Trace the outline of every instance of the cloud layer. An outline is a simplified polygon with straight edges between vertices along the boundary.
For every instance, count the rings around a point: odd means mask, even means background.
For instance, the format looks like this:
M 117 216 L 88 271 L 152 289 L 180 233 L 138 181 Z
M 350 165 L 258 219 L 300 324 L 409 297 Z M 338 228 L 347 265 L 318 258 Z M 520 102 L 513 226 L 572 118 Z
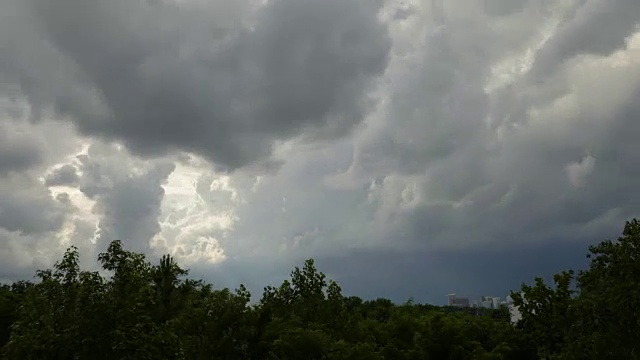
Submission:
M 192 1 L 4 0 L 0 5 L 0 244 L 4 249 L 0 278 L 11 278 L 48 264 L 67 244 L 77 244 L 91 256 L 116 237 L 152 257 L 170 251 L 202 276 L 213 276 L 231 287 L 241 281 L 258 287 L 285 277 L 290 265 L 314 256 L 347 288 L 373 296 L 377 290 L 397 299 L 414 295 L 433 302 L 441 298 L 409 285 L 422 277 L 433 291 L 474 291 L 485 267 L 493 280 L 487 282 L 487 291 L 504 292 L 533 273 L 550 274 L 566 259 L 568 266 L 579 263 L 569 252 L 615 234 L 627 219 L 640 214 L 640 206 L 633 196 L 640 174 L 638 137 L 640 129 L 640 3 L 633 0 L 508 1 L 504 0 L 426 2 L 349 0 Z M 552 261 L 518 266 L 514 261 L 523 251 L 560 254 Z
M 202 4 L 178 4 L 160 1 L 89 1 L 65 0 L 61 1 L 27 1 L 25 18 L 38 24 L 37 29 L 18 34 L 6 44 L 12 53 L 5 55 L 9 76 L 17 79 L 30 101 L 39 111 L 54 109 L 58 117 L 69 117 L 81 133 L 123 142 L 138 155 L 159 155 L 171 150 L 187 150 L 200 154 L 220 166 L 233 169 L 268 157 L 274 141 L 305 133 L 333 137 L 347 132 L 366 115 L 368 96 L 374 78 L 384 70 L 390 45 L 385 26 L 376 18 L 380 5 L 370 1 L 274 0 L 258 9 L 249 1 L 219 1 Z M 28 48 L 25 41 L 39 42 Z

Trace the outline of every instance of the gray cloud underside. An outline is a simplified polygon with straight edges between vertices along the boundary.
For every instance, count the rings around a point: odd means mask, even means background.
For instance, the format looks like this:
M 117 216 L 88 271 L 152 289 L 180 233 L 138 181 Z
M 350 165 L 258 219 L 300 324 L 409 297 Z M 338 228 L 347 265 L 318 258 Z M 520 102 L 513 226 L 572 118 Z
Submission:
M 637 64 L 617 69 L 608 64 L 594 65 L 592 56 L 608 56 L 631 45 L 626 42 L 640 23 L 640 3 L 633 1 L 602 2 L 588 1 L 566 13 L 554 34 L 535 54 L 530 71 L 492 93 L 484 91 L 493 64 L 508 52 L 499 44 L 501 25 L 450 21 L 444 31 L 428 37 L 416 54 L 419 58 L 398 71 L 400 79 L 392 92 L 389 112 L 394 120 L 362 137 L 353 166 L 354 173 L 396 173 L 402 181 L 382 175 L 381 196 L 403 192 L 423 200 L 411 212 L 402 214 L 399 241 L 415 242 L 429 246 L 466 247 L 471 243 L 484 244 L 494 241 L 538 241 L 542 239 L 573 239 L 590 234 L 607 234 L 626 218 L 640 214 L 639 204 L 628 196 L 636 191 L 633 182 L 640 164 L 633 154 L 639 149 L 633 134 L 640 133 L 639 110 L 640 78 Z M 405 200 L 381 197 L 381 203 L 401 203 Z M 418 186 L 410 191 L 404 186 L 417 182 Z M 521 17 L 523 27 L 533 25 Z M 398 190 L 384 193 L 395 186 Z M 534 17 L 530 21 L 545 20 Z
M 79 177 L 77 173 L 77 169 L 73 166 L 69 164 L 67 164 L 60 167 L 54 169 L 46 176 L 45 181 L 46 186 L 72 186 L 77 184 L 79 180 Z
M 362 120 L 368 109 L 367 95 L 375 78 L 385 69 L 390 43 L 385 26 L 376 19 L 381 4 L 374 1 L 274 0 L 250 17 L 245 14 L 252 4 L 248 1 L 220 1 L 190 7 L 159 1 L 122 0 L 106 1 L 63 0 L 14 2 L 4 6 L 22 11 L 24 24 L 11 24 L 12 35 L 3 37 L 2 47 L 7 49 L 0 59 L 0 73 L 19 83 L 39 114 L 52 106 L 59 114 L 70 118 L 82 133 L 122 141 L 137 154 L 152 155 L 175 149 L 197 152 L 225 168 L 236 168 L 268 157 L 274 141 L 313 131 L 320 137 L 341 136 Z

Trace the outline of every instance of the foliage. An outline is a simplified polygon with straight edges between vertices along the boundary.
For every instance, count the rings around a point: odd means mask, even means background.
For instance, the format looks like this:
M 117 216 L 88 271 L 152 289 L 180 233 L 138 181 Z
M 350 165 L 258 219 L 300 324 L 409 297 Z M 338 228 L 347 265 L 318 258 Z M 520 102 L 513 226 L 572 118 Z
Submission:
M 251 306 L 251 295 L 242 284 L 237 290 L 217 289 L 201 280 L 186 279 L 188 271 L 180 267 L 171 256 L 165 254 L 155 266 L 142 255 L 125 250 L 121 241 L 115 241 L 97 258 L 107 275 L 80 270 L 78 249 L 71 247 L 52 269 L 37 271 L 35 283 L 22 281 L 0 287 L 0 343 L 3 359 L 324 359 L 332 360 L 425 359 L 639 359 L 640 352 L 640 221 L 627 222 L 621 237 L 616 241 L 605 241 L 589 248 L 590 266 L 584 272 L 564 271 L 554 276 L 554 284 L 550 287 L 540 278 L 511 294 L 523 317 L 515 326 L 510 322 L 508 309 L 456 308 L 417 304 L 410 300 L 403 304 L 395 304 L 386 299 L 366 300 L 343 296 L 340 286 L 315 268 L 314 260 L 307 260 L 302 268 L 295 267 L 290 277 L 278 286 L 267 286 L 259 300 Z
M 519 326 L 523 331 L 530 346 L 534 347 L 538 357 L 544 359 L 640 359 L 640 295 L 640 222 L 635 219 L 626 223 L 622 235 L 615 241 L 607 240 L 589 247 L 588 257 L 591 261 L 588 269 L 578 272 L 574 279 L 574 271 L 566 271 L 554 276 L 555 287 L 551 288 L 544 284 L 543 279 L 537 278 L 533 286 L 522 285 L 521 293 L 512 293 L 514 304 L 518 306 L 522 316 Z M 575 279 L 575 289 L 571 288 Z

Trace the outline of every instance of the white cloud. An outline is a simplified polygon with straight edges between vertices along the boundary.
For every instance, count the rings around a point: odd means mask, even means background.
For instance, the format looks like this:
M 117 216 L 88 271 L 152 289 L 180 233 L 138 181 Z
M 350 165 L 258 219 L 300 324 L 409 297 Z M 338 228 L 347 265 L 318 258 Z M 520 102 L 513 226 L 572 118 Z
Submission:
M 566 170 L 568 178 L 570 182 L 574 187 L 578 188 L 584 186 L 588 176 L 594 171 L 595 165 L 595 159 L 591 156 L 586 155 L 581 161 L 571 163 L 566 166 Z

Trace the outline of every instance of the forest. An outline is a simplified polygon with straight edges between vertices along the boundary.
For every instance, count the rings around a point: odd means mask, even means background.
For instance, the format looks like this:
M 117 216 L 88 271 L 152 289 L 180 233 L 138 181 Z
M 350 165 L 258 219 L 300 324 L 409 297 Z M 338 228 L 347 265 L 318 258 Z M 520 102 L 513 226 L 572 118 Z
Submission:
M 589 267 L 579 270 L 567 270 L 555 275 L 549 285 L 540 277 L 510 293 L 523 318 L 512 325 L 507 310 L 443 307 L 407 302 L 399 305 L 385 299 L 366 300 L 352 296 L 344 296 L 339 285 L 319 271 L 312 260 L 294 268 L 290 277 L 278 286 L 266 286 L 259 300 L 252 301 L 250 294 L 242 284 L 236 289 L 217 288 L 206 282 L 188 278 L 188 273 L 168 254 L 153 265 L 142 254 L 126 251 L 121 241 L 113 241 L 97 259 L 108 275 L 80 270 L 78 248 L 70 247 L 52 269 L 37 271 L 34 281 L 20 281 L 0 287 L 0 357 L 4 359 L 261 359 L 398 359 L 640 359 L 640 222 L 634 219 L 626 223 L 620 238 L 588 246 Z

